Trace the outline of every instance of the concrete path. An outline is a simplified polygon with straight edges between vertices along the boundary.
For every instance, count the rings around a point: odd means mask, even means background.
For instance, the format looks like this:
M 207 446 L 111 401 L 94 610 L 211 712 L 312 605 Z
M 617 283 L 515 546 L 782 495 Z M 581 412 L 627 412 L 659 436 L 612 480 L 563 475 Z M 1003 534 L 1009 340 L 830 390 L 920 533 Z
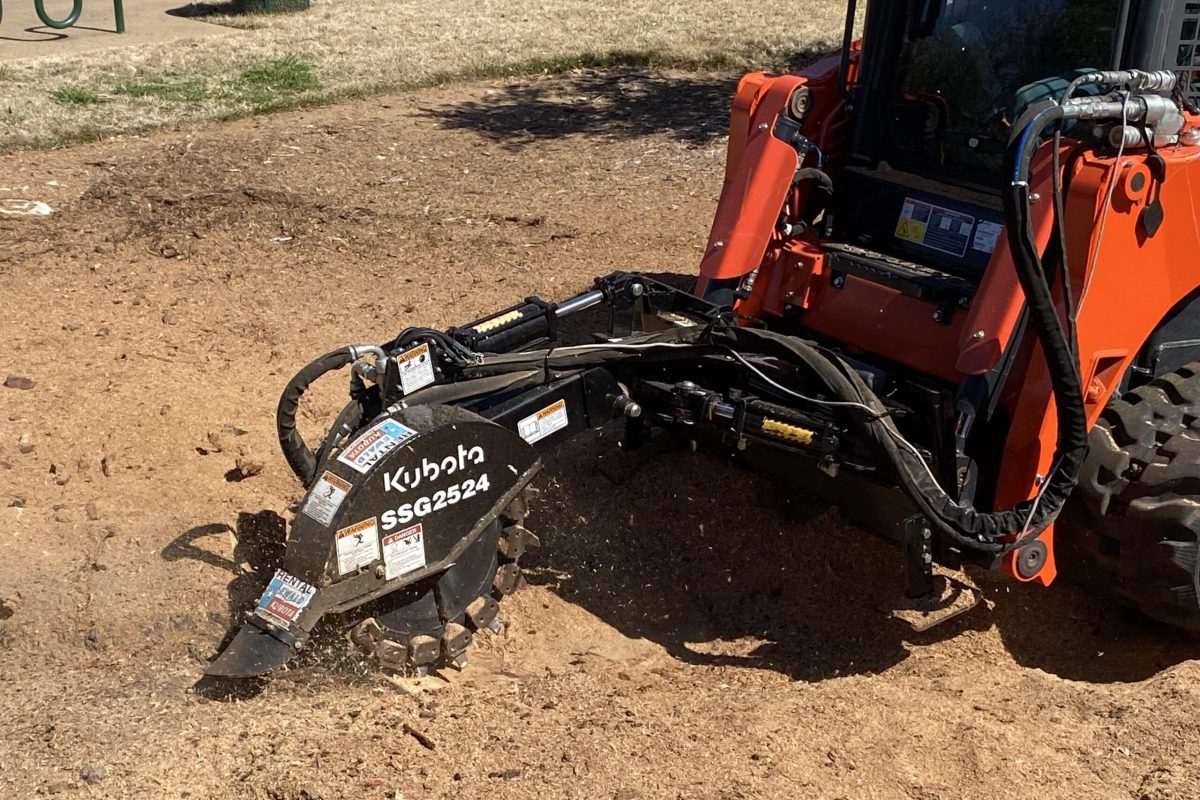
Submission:
M 0 22 L 0 62 L 39 57 L 63 55 L 88 50 L 162 41 L 233 33 L 234 29 L 204 22 L 200 19 L 173 15 L 167 11 L 186 7 L 188 0 L 124 0 L 126 34 L 116 35 L 112 3 L 105 0 L 85 0 L 80 20 L 75 26 L 59 31 L 44 25 L 35 13 L 33 0 L 1 0 L 4 18 Z M 69 15 L 73 0 L 45 0 L 46 11 L 52 18 L 61 19 Z

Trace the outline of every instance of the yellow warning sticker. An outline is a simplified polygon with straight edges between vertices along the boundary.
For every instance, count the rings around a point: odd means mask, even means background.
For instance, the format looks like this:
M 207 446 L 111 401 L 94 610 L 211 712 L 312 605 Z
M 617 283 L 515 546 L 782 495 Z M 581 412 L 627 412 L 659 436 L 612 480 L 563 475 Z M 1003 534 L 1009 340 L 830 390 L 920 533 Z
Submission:
M 912 218 L 913 208 L 912 204 L 906 203 L 903 211 L 898 220 L 895 232 L 895 237 L 919 244 L 924 243 L 928 223 Z

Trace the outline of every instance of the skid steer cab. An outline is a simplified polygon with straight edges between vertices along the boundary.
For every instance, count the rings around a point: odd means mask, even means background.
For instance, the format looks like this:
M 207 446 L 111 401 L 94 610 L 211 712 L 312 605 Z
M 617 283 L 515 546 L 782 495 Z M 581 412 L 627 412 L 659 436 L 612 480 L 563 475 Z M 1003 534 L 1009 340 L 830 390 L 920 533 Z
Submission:
M 835 499 L 850 519 L 897 543 L 906 596 L 896 613 L 921 629 L 973 606 L 977 594 L 956 570 L 969 564 L 1047 585 L 1062 571 L 1177 628 L 1200 632 L 1200 495 L 1200 275 L 1194 267 L 1200 236 L 1193 210 L 1200 197 L 1200 4 L 1180 2 L 1029 0 L 1011 3 L 914 0 L 866 3 L 861 37 L 853 33 L 860 9 L 850 3 L 842 48 L 794 75 L 747 74 L 734 92 L 724 185 L 693 292 L 626 271 L 599 278 L 591 290 L 558 304 L 534 298 L 449 331 L 408 327 L 388 343 L 335 349 L 302 369 L 283 391 L 276 420 L 284 456 L 307 492 L 292 524 L 284 562 L 236 638 L 208 669 L 212 675 L 254 676 L 282 666 L 324 618 L 388 667 L 421 672 L 445 663 L 463 667 L 471 637 L 498 626 L 498 602 L 520 584 L 519 559 L 538 539 L 521 524 L 541 455 L 584 431 L 621 420 L 625 448 L 668 435 Z M 313 450 L 295 429 L 297 403 L 314 379 L 349 367 L 351 400 Z M 565 337 L 562 319 L 603 308 L 609 321 L 586 337 Z

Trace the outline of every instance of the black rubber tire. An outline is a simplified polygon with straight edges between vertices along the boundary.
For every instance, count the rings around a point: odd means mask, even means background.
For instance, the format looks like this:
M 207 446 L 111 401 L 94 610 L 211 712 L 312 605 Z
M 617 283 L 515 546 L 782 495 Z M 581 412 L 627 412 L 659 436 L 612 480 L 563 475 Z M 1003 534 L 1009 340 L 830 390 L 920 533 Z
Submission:
M 1200 363 L 1194 363 L 1156 379 L 1111 401 L 1090 433 L 1088 454 L 1078 485 L 1056 529 L 1055 544 L 1059 569 L 1067 576 L 1137 609 L 1150 618 L 1200 634 L 1200 414 Z

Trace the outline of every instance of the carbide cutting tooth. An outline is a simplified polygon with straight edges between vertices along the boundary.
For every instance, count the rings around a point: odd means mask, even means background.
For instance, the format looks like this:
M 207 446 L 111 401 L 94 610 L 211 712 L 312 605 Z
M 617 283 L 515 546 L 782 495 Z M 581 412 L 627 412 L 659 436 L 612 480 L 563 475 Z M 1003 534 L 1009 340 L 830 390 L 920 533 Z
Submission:
M 467 608 L 465 613 L 467 618 L 476 629 L 483 629 L 489 626 L 492 620 L 494 620 L 498 612 L 498 604 L 495 599 L 487 596 L 479 596 Z
M 498 617 L 493 619 L 487 626 L 490 631 L 494 634 L 499 634 L 502 628 L 501 620 Z
M 381 665 L 394 669 L 400 668 L 408 664 L 408 648 L 400 643 L 386 639 L 379 642 L 374 653 Z
M 367 652 L 373 652 L 376 647 L 384 638 L 384 634 L 374 617 L 368 617 L 351 629 L 349 636 L 352 642 Z
M 518 560 L 529 546 L 537 546 L 537 537 L 530 532 L 520 524 L 514 524 L 504 528 L 498 546 L 501 555 L 510 560 Z
M 441 641 L 441 653 L 452 662 L 462 655 L 471 642 L 471 631 L 463 625 L 451 622 L 446 625 Z
M 439 652 L 439 645 L 438 640 L 431 636 L 425 635 L 416 635 L 411 638 L 409 652 L 409 663 L 419 668 L 433 663 L 437 659 Z
M 519 567 L 516 563 L 502 564 L 498 568 L 495 575 L 493 584 L 496 591 L 503 595 L 511 594 L 518 586 L 520 575 Z
M 462 653 L 451 660 L 451 664 L 455 669 L 460 671 L 465 669 L 468 663 L 468 659 L 466 653 Z
M 414 671 L 417 677 L 422 678 L 427 677 L 430 671 L 428 666 L 417 666 Z

